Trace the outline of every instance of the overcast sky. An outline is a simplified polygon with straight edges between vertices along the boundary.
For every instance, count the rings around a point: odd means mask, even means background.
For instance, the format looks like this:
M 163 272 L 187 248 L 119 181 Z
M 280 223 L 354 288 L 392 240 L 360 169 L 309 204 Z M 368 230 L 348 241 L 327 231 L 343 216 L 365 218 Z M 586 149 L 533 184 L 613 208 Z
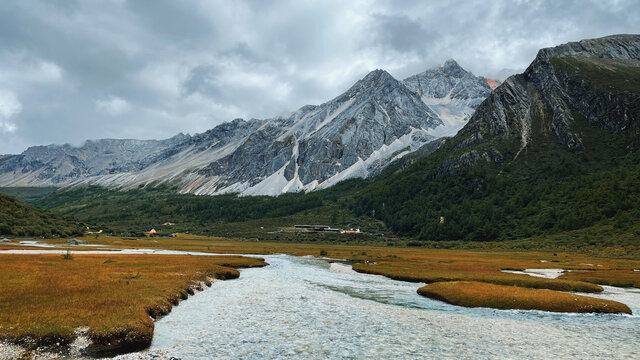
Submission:
M 214 1 L 83 1 L 5 1 L 0 4 L 0 153 L 18 153 L 32 145 L 56 143 L 80 144 L 87 139 L 106 138 L 166 138 L 181 132 L 190 133 L 201 132 L 235 118 L 266 118 L 292 111 L 306 104 L 319 104 L 336 96 L 369 71 L 382 67 L 399 80 L 453 58 L 477 75 L 496 77 L 522 70 L 532 61 L 538 49 L 566 42 L 618 33 L 640 33 L 640 6 L 637 1 L 439 1 Z

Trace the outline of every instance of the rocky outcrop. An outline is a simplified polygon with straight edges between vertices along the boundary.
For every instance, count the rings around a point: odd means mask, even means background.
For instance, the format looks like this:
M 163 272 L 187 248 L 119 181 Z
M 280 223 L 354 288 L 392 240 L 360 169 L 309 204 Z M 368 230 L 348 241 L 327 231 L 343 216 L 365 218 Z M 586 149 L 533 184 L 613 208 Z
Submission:
M 142 169 L 152 162 L 155 155 L 191 139 L 188 135 L 179 134 L 169 139 L 163 140 L 103 139 L 86 141 L 83 145 L 76 147 L 68 144 L 64 145 L 51 145 L 31 147 L 21 154 L 9 157 L 0 162 L 0 184 L 7 186 L 35 186 L 66 184 L 72 181 L 92 176 L 134 171 Z
M 467 125 L 459 134 L 460 146 L 479 143 L 497 137 L 504 139 L 518 139 L 521 147 L 515 152 L 515 157 L 531 143 L 533 133 L 552 135 L 569 150 L 581 150 L 584 146 L 580 132 L 574 126 L 574 114 L 580 114 L 592 124 L 612 133 L 620 134 L 625 133 L 638 134 L 638 116 L 633 95 L 616 88 L 615 84 L 605 84 L 611 80 L 605 77 L 603 85 L 596 76 L 606 71 L 613 71 L 640 66 L 640 35 L 617 35 L 596 39 L 583 40 L 540 50 L 535 59 L 524 73 L 510 77 L 502 84 L 479 106 Z M 595 69 L 592 74 L 588 69 Z

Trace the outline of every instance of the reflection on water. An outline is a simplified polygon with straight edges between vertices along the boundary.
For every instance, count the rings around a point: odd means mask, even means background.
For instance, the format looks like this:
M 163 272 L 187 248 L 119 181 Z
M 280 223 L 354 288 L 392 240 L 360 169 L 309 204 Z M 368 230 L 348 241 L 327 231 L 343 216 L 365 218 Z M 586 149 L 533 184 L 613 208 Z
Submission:
M 212 288 L 197 294 L 173 309 L 171 313 L 157 322 L 153 344 L 149 350 L 135 354 L 122 355 L 118 359 L 167 358 L 173 356 L 184 359 L 234 358 L 264 359 L 301 358 L 499 358 L 622 358 L 640 358 L 640 317 L 621 315 L 584 315 L 556 314 L 533 311 L 502 311 L 487 309 L 468 309 L 449 305 L 419 296 L 416 291 L 419 284 L 396 281 L 381 277 L 354 273 L 349 266 L 329 263 L 320 259 L 275 255 L 266 257 L 269 267 L 242 270 L 240 279 L 216 283 Z M 635 314 L 640 313 L 639 302 L 629 303 Z M 637 298 L 640 294 L 610 294 Z

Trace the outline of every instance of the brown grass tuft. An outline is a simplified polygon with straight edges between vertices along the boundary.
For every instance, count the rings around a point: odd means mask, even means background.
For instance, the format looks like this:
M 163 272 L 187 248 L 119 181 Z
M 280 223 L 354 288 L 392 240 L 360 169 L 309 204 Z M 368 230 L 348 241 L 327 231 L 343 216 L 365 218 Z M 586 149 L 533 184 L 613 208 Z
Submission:
M 560 276 L 560 279 L 570 280 L 574 280 L 593 283 L 621 287 L 631 287 L 640 288 L 640 271 L 626 270 L 597 270 L 593 271 L 567 272 Z

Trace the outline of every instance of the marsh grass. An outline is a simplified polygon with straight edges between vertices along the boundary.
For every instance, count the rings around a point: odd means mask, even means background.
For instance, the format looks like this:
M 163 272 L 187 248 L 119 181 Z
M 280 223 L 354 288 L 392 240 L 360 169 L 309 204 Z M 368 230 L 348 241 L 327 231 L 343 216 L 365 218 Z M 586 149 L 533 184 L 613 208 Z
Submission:
M 538 310 L 556 312 L 591 313 L 622 313 L 631 314 L 631 310 L 624 304 L 610 300 L 606 300 L 549 290 L 537 289 L 530 289 L 514 286 L 504 286 L 479 282 L 461 281 L 453 282 L 439 282 L 427 285 L 418 289 L 420 295 L 452 304 L 467 307 L 483 307 L 501 309 Z
M 631 287 L 640 288 L 640 271 L 626 270 L 597 270 L 593 271 L 567 272 L 560 276 L 560 279 L 573 280 L 620 287 Z
M 621 286 L 628 286 L 627 278 L 634 280 L 640 273 L 632 270 L 640 268 L 640 261 L 628 259 L 600 257 L 565 251 L 519 251 L 499 249 L 470 249 L 460 250 L 413 248 L 404 248 L 389 246 L 363 246 L 328 244 L 309 244 L 245 241 L 213 237 L 179 234 L 177 238 L 165 239 L 144 239 L 109 237 L 100 237 L 100 243 L 112 248 L 143 248 L 209 252 L 213 253 L 258 254 L 286 253 L 299 256 L 308 255 L 317 256 L 322 252 L 323 256 L 336 259 L 343 259 L 355 262 L 353 268 L 357 271 L 381 275 L 396 279 L 417 282 L 466 281 L 478 281 L 500 285 L 512 285 L 536 289 L 548 289 L 562 291 L 598 292 L 603 290 L 598 284 L 607 284 Z M 547 279 L 518 274 L 502 273 L 503 269 L 522 270 L 529 268 L 554 268 L 590 271 L 566 273 L 558 279 Z M 56 244 L 64 248 L 64 239 L 52 239 L 44 242 Z M 117 260 L 117 256 L 106 257 L 101 261 Z M 84 248 L 78 247 L 73 249 L 78 255 Z M 143 277 L 147 278 L 146 271 L 140 271 Z M 136 274 L 131 270 L 127 275 Z
M 381 275 L 398 280 L 414 282 L 421 282 L 430 283 L 456 281 L 476 281 L 501 285 L 515 286 L 538 289 L 548 289 L 562 291 L 570 291 L 594 293 L 600 292 L 604 289 L 596 284 L 580 281 L 549 279 L 516 274 L 502 273 L 498 271 L 475 271 L 471 269 L 464 271 L 448 271 L 444 269 L 426 269 L 417 264 L 413 264 L 409 263 L 409 265 L 403 264 L 353 264 L 353 269 L 358 272 Z
M 196 282 L 208 282 L 208 278 L 230 279 L 238 277 L 240 273 L 234 268 L 264 266 L 264 259 L 233 256 L 130 255 L 91 255 L 75 254 L 74 261 L 67 261 L 57 255 L 0 255 L 0 337 L 17 341 L 29 337 L 36 339 L 36 343 L 54 340 L 63 343 L 71 341 L 78 327 L 90 327 L 90 338 L 96 343 L 137 348 L 148 346 L 152 337 L 154 325 L 149 315 L 156 316 L 164 315 L 182 299 L 186 298 Z

